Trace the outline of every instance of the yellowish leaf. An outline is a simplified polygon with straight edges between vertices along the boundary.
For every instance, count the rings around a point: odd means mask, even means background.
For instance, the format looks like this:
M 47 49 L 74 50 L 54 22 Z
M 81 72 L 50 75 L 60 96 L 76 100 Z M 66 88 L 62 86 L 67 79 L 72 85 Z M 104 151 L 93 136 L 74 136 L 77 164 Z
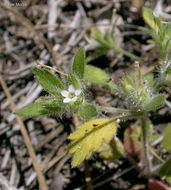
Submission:
M 89 121 L 78 127 L 76 131 L 69 136 L 69 139 L 72 140 L 71 144 L 70 144 L 68 153 L 74 153 L 73 159 L 72 162 L 72 166 L 75 167 L 79 165 L 85 158 L 88 159 L 91 155 L 93 151 L 97 151 L 100 145 L 102 144 L 103 140 L 107 143 L 109 143 L 109 142 L 116 133 L 117 130 L 116 125 L 116 124 L 112 119 L 108 118 L 98 118 L 100 119 L 96 119 Z
M 144 7 L 143 10 L 143 17 L 146 23 L 156 32 L 160 31 L 159 30 L 159 28 L 155 20 L 155 18 L 151 9 Z

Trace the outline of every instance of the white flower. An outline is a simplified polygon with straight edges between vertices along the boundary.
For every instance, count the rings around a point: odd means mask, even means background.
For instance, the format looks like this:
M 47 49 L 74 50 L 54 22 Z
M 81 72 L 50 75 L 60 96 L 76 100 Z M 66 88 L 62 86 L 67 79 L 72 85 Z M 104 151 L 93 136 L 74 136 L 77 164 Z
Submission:
M 81 93 L 81 89 L 79 89 L 75 90 L 73 86 L 74 85 L 70 85 L 68 89 L 68 91 L 64 90 L 61 91 L 62 96 L 65 97 L 63 101 L 64 103 L 75 102 L 78 98 L 78 97 Z

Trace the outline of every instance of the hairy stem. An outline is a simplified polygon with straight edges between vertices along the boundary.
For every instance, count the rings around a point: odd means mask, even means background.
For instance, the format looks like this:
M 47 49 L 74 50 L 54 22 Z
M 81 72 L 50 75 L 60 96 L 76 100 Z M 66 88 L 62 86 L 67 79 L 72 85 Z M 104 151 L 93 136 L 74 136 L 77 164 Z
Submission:
M 132 111 L 131 110 L 123 109 L 116 108 L 103 106 L 96 106 L 96 108 L 100 111 L 102 111 L 110 113 L 132 113 Z
M 141 119 L 142 131 L 142 140 L 144 151 L 145 160 L 147 172 L 150 176 L 152 172 L 152 164 L 151 159 L 149 146 L 148 131 L 148 122 L 147 124 L 148 119 L 145 113 Z

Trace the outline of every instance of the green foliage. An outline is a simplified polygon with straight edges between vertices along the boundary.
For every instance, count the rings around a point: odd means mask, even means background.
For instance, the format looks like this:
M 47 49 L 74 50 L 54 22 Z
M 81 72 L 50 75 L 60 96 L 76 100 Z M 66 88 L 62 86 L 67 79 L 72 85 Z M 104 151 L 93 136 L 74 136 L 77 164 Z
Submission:
M 150 140 L 150 142 L 152 142 L 160 138 L 162 136 L 160 134 L 156 134 L 152 136 Z
M 61 108 L 56 105 L 52 104 L 49 103 L 51 102 L 36 102 L 38 103 L 31 104 L 22 108 L 14 113 L 21 116 L 38 116 L 48 114 L 52 114 L 59 113 L 61 110 Z
M 87 120 L 92 118 L 93 117 L 97 116 L 97 114 L 98 114 L 95 106 L 91 104 L 83 104 L 80 109 L 80 117 L 83 119 Z
M 151 36 L 160 48 L 163 60 L 158 73 L 158 77 L 152 74 L 147 74 L 147 68 L 140 69 L 139 64 L 137 64 L 137 70 L 129 74 L 125 74 L 116 84 L 111 80 L 110 76 L 101 69 L 90 65 L 85 66 L 85 56 L 84 49 L 80 48 L 77 52 L 74 59 L 72 67 L 72 73 L 62 78 L 62 80 L 45 69 L 34 68 L 35 77 L 45 90 L 53 96 L 41 98 L 41 101 L 24 107 L 21 109 L 15 112 L 15 114 L 26 116 L 37 116 L 47 114 L 55 114 L 64 111 L 70 111 L 73 113 L 78 113 L 81 119 L 90 120 L 80 126 L 69 137 L 70 142 L 68 153 L 73 154 L 72 165 L 74 167 L 78 166 L 84 159 L 89 159 L 93 152 L 99 152 L 100 156 L 104 158 L 113 160 L 118 159 L 125 153 L 124 149 L 130 154 L 137 157 L 147 163 L 148 159 L 145 160 L 147 153 L 145 149 L 147 149 L 148 142 L 144 142 L 147 138 L 151 141 L 155 139 L 155 136 L 151 137 L 151 129 L 152 125 L 147 116 L 149 111 L 153 111 L 163 106 L 165 100 L 165 96 L 159 92 L 159 89 L 165 85 L 171 84 L 171 62 L 169 59 L 169 54 L 171 39 L 170 24 L 164 26 L 160 17 L 155 18 L 151 10 L 144 7 L 143 12 L 143 18 L 152 29 L 141 28 Z M 128 102 L 128 110 L 116 108 L 98 106 L 88 103 L 84 96 L 83 90 L 85 81 L 86 81 L 109 88 L 116 93 L 123 99 Z M 110 32 L 102 33 L 97 29 L 92 29 L 92 36 L 99 44 L 98 48 L 99 52 L 98 56 L 106 52 L 111 49 L 118 51 L 127 56 L 133 59 L 139 60 L 140 58 L 116 46 L 114 34 Z M 138 118 L 142 121 L 143 130 L 137 126 L 134 128 L 127 128 L 124 133 L 124 148 L 121 141 L 115 137 L 117 128 L 113 118 L 122 119 Z M 171 125 L 169 124 L 166 129 L 162 143 L 163 148 L 164 148 L 171 152 L 171 143 L 169 135 L 171 132 Z M 110 118 L 100 118 L 91 120 L 90 119 L 98 115 L 98 111 L 105 111 L 115 114 L 116 117 Z M 160 170 L 160 176 L 166 176 L 171 181 L 170 167 L 168 167 L 169 160 Z M 144 143 L 144 148 L 142 142 L 142 138 Z M 168 168 L 170 170 L 163 171 Z
M 144 78 L 147 83 L 148 87 L 152 89 L 153 89 L 155 84 L 154 75 L 152 74 L 147 74 L 149 75 L 145 75 Z
M 85 65 L 85 56 L 84 49 L 82 48 L 80 48 L 76 54 L 74 60 L 72 68 L 73 73 L 79 77 L 81 79 L 83 79 L 84 75 Z
M 167 177 L 165 178 L 167 179 L 168 183 L 171 183 L 171 159 L 167 160 L 169 161 L 166 161 L 160 169 L 159 174 L 159 176 L 163 177 Z
M 69 85 L 73 85 L 74 88 L 77 89 L 81 88 L 81 83 L 79 79 L 74 75 L 73 74 L 69 74 L 66 79 L 66 88 L 70 87 L 69 86 Z
M 116 133 L 117 127 L 116 129 L 116 125 L 114 121 L 108 118 L 101 118 L 97 119 L 89 121 L 78 127 L 76 131 L 69 136 L 69 139 L 72 140 L 72 141 L 69 147 L 69 154 L 74 153 L 73 159 L 72 162 L 72 166 L 75 167 L 79 165 L 84 159 L 88 159 L 91 155 L 93 151 L 97 151 L 101 144 L 102 144 L 103 140 L 107 143 L 109 143 L 112 138 Z
M 90 65 L 87 65 L 85 68 L 85 74 L 84 78 L 85 80 L 94 84 L 97 84 L 105 86 L 114 90 L 116 89 L 116 86 L 115 85 L 110 78 L 105 72 L 98 68 Z
M 140 111 L 150 111 L 155 110 L 163 106 L 165 98 L 164 95 L 155 93 L 154 91 L 154 87 L 155 83 L 153 74 L 149 74 L 144 76 L 142 75 L 143 71 L 139 69 L 137 73 L 137 71 L 130 74 L 129 75 L 125 74 L 125 76 L 119 80 L 118 87 L 116 88 L 118 88 L 117 92 L 119 93 L 121 97 L 126 98 L 128 102 L 132 105 L 134 109 L 136 109 Z
M 158 109 L 163 106 L 165 99 L 164 95 L 158 95 L 156 96 L 149 101 L 149 102 L 144 105 L 144 109 L 147 111 L 155 110 Z
M 62 82 L 54 75 L 47 70 L 45 69 L 40 69 L 35 67 L 33 70 L 34 70 L 35 76 L 35 77 L 39 83 L 40 83 L 43 88 L 51 94 L 57 96 L 55 95 L 59 95 L 59 93 L 58 89 L 62 89 L 64 88 Z
M 168 58 L 166 57 L 169 57 L 169 53 L 171 46 L 171 23 L 163 23 L 161 17 L 159 17 L 155 18 L 153 14 L 152 10 L 144 7 L 143 10 L 143 17 L 145 21 L 153 30 L 154 31 L 151 31 L 145 28 L 140 27 L 140 30 L 142 30 L 146 32 L 150 35 L 152 36 L 152 37 L 155 41 L 157 45 L 160 49 L 162 56 L 162 57 L 164 60 Z
M 153 11 L 151 9 L 144 7 L 143 10 L 143 17 L 146 23 L 157 33 L 159 31 L 159 27 L 155 20 L 157 19 L 161 19 L 159 18 L 155 18 L 153 14 Z
M 98 42 L 101 49 L 99 50 L 104 50 L 99 52 L 99 53 L 103 53 L 103 51 L 106 51 L 107 53 L 108 50 L 113 49 L 121 53 L 126 56 L 131 58 L 135 60 L 142 60 L 139 57 L 135 55 L 124 50 L 116 45 L 115 41 L 115 37 L 113 33 L 111 32 L 107 32 L 103 34 L 101 31 L 96 28 L 92 28 L 91 31 L 91 37 Z
M 162 141 L 162 147 L 168 150 L 169 151 L 171 151 L 171 123 L 169 123 L 166 128 L 165 130 L 164 137 Z

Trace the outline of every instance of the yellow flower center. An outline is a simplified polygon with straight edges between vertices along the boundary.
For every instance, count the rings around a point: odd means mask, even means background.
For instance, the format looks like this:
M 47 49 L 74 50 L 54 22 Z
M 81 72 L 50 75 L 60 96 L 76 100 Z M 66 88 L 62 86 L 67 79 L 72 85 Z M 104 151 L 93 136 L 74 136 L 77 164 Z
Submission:
M 75 93 L 69 93 L 68 97 L 71 99 L 75 97 Z

